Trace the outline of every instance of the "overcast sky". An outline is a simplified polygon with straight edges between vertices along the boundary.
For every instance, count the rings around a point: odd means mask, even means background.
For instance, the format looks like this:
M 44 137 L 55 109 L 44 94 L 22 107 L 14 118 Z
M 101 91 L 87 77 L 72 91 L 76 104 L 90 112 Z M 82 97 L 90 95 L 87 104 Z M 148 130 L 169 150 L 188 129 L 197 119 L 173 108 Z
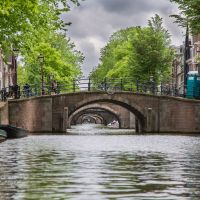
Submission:
M 170 14 L 179 13 L 176 5 L 169 2 L 169 0 L 86 0 L 81 2 L 81 6 L 77 7 L 73 7 L 70 12 L 62 16 L 66 22 L 72 22 L 72 24 L 69 28 L 68 34 L 76 45 L 78 50 L 84 53 L 85 59 L 84 63 L 82 67 L 84 74 L 86 77 L 93 67 L 97 66 L 98 62 L 99 62 L 100 50 L 108 41 L 110 35 L 114 32 L 122 28 L 133 26 L 146 26 L 148 20 L 157 13 L 164 19 L 164 26 L 168 29 L 172 36 L 172 42 L 174 45 L 178 45 L 182 43 L 183 37 L 182 31 L 177 25 L 173 23 L 173 19 L 168 17 Z

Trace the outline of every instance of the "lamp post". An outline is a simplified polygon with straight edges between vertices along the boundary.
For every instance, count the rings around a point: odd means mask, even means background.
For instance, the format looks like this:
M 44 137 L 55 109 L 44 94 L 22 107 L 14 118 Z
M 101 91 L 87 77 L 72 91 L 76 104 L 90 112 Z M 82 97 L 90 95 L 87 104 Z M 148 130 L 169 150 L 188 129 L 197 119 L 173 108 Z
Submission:
M 39 63 L 40 61 L 41 73 L 41 94 L 44 95 L 44 73 L 43 69 L 44 57 L 41 53 L 38 57 Z
M 187 22 L 186 30 L 185 41 L 185 45 L 184 60 L 184 97 L 186 96 L 187 82 L 187 75 L 189 71 L 189 67 L 187 61 L 190 57 L 190 48 L 189 44 L 190 46 L 189 35 L 189 26 Z

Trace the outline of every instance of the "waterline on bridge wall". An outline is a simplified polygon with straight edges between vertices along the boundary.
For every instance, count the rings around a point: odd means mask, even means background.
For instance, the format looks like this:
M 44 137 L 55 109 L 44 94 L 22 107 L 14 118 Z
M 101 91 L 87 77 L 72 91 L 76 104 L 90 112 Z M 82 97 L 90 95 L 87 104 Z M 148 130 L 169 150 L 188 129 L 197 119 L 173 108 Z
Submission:
M 72 126 L 71 129 L 67 129 L 67 134 L 72 135 L 130 135 L 135 134 L 135 129 L 122 129 L 110 128 L 106 126 L 98 124 L 82 124 L 80 125 Z

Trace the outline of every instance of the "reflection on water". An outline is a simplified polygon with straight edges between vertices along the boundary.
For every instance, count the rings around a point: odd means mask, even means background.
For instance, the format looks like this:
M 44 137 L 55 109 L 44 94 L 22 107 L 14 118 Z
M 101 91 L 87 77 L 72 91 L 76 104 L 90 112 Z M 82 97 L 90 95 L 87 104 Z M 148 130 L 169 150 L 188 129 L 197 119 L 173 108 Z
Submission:
M 194 200 L 200 200 L 200 138 L 193 136 L 162 136 L 156 135 L 152 136 L 136 135 L 112 135 L 92 135 L 88 134 L 80 135 L 79 129 L 77 135 L 57 136 L 32 136 L 18 140 L 10 140 L 0 144 L 0 199 L 4 200 L 11 199 L 52 199 L 93 200 L 136 199 L 154 200 L 158 199 L 183 200 L 187 199 Z M 90 133 L 99 131 L 94 126 L 90 126 Z M 87 127 L 79 127 L 77 128 L 83 130 Z

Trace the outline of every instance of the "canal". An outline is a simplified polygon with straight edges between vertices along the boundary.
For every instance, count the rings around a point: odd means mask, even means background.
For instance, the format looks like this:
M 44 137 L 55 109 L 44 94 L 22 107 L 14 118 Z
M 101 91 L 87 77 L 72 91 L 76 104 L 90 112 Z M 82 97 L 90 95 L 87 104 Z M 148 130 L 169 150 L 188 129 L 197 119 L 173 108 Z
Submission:
M 193 135 L 133 135 L 131 131 L 107 129 L 100 126 L 92 125 L 82 125 L 73 128 L 68 135 L 52 136 L 48 135 L 36 136 L 30 136 L 22 139 L 14 140 L 8 140 L 0 145 L 0 200 L 14 199 L 19 200 L 23 199 L 48 200 L 52 199 L 73 200 L 113 200 L 117 199 L 130 200 L 154 200 L 161 199 L 174 200 L 178 199 L 183 200 L 200 200 L 200 137 Z

